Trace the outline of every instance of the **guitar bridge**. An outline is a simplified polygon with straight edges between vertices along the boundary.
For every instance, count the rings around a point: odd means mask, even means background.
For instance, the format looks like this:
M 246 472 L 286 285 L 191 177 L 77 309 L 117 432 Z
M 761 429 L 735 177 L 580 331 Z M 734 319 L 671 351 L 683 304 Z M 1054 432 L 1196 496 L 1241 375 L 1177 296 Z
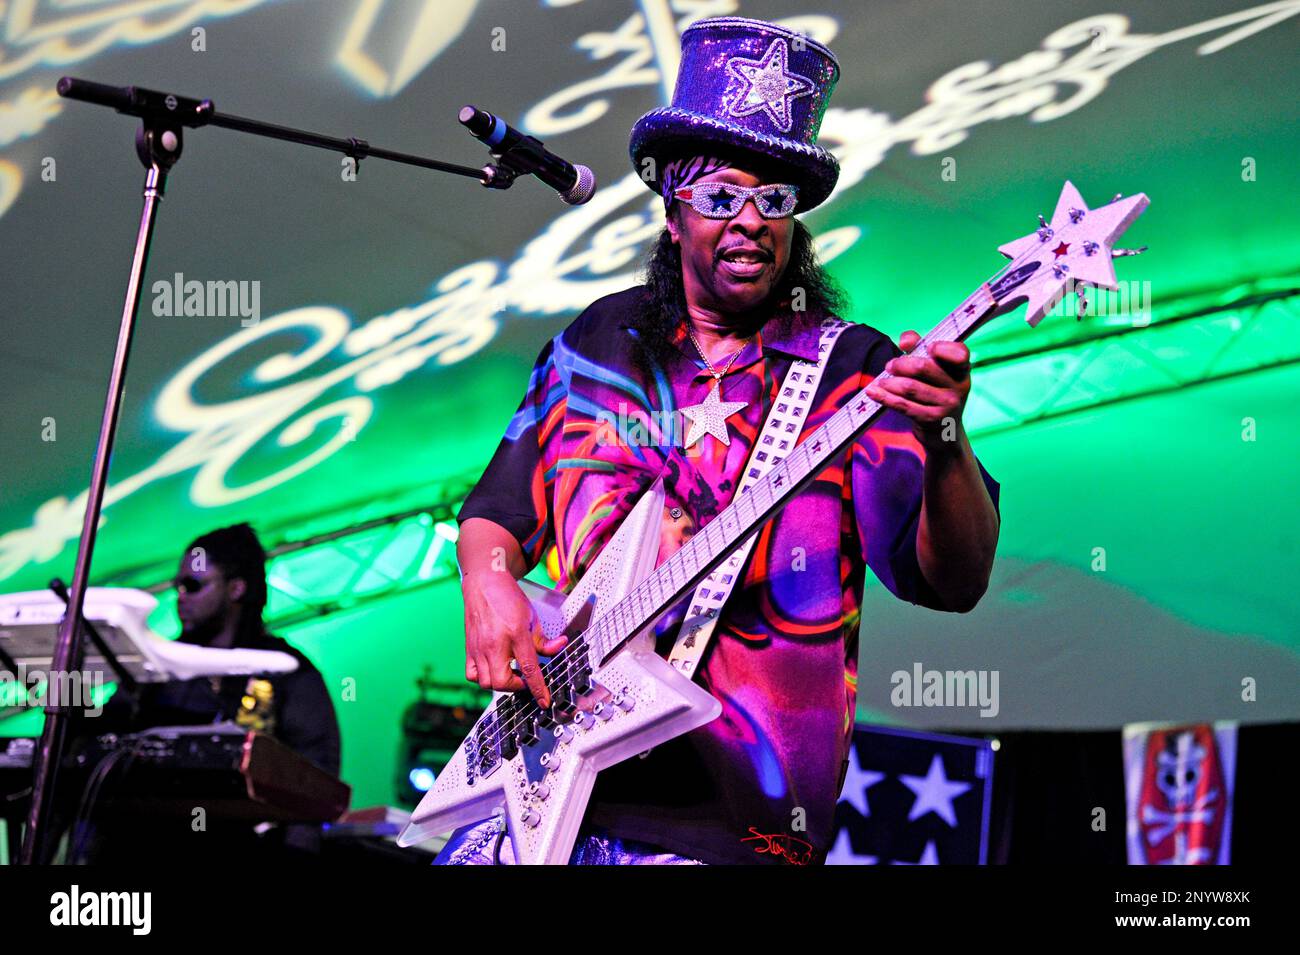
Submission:
M 482 719 L 465 741 L 467 784 L 473 786 L 478 780 L 487 778 L 498 769 L 502 761 L 498 708 L 494 707 L 487 711 Z

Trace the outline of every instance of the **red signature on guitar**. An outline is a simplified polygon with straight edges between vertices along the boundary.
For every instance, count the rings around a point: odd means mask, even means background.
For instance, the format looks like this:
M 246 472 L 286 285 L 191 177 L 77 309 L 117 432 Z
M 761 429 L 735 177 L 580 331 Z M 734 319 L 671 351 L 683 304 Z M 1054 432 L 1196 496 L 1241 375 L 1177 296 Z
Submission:
M 767 853 L 783 857 L 791 865 L 806 865 L 811 861 L 813 846 L 805 840 L 784 833 L 766 834 L 759 833 L 752 825 L 748 830 L 754 835 L 742 838 L 741 842 L 763 840 L 763 844 L 755 847 L 755 852 L 760 854 Z

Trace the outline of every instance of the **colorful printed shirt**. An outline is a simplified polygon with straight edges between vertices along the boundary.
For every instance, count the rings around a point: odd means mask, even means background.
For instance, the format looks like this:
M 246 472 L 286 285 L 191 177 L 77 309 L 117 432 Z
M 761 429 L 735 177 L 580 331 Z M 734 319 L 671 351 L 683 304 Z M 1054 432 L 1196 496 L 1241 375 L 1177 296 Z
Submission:
M 762 529 L 742 580 L 727 601 L 695 678 L 723 704 L 715 721 L 599 773 L 585 822 L 710 863 L 781 863 L 785 856 L 765 850 L 768 835 L 785 835 L 811 843 L 809 861 L 821 862 L 828 848 L 854 722 L 860 609 L 867 566 L 896 597 L 937 610 L 946 609 L 919 570 L 915 544 L 922 500 L 924 451 L 905 416 L 887 410 L 841 459 L 828 466 Z M 664 474 L 666 496 L 660 563 L 728 505 L 761 426 L 793 359 L 816 360 L 820 320 L 803 312 L 784 335 L 773 320 L 745 346 L 722 381 L 722 400 L 749 403 L 729 420 L 730 446 L 708 434 L 687 449 L 679 409 L 700 403 L 715 382 L 682 328 L 668 361 L 648 376 L 633 364 L 631 313 L 642 285 L 596 300 L 541 350 L 523 398 L 495 455 L 457 516 L 492 519 L 516 537 L 531 567 L 557 547 L 561 590 L 571 590 L 648 486 Z M 885 335 L 865 325 L 851 325 L 835 346 L 804 426 L 806 437 L 902 352 Z M 659 623 L 657 649 L 665 657 L 675 641 L 688 599 Z M 979 466 L 996 508 L 1000 486 Z

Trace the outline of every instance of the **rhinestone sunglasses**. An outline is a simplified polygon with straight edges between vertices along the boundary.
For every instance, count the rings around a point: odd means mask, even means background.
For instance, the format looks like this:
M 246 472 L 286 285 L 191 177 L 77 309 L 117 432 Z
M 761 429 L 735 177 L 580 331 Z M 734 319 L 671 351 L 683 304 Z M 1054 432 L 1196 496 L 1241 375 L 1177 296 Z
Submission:
M 798 186 L 786 184 L 766 184 L 754 187 L 746 187 L 724 182 L 706 182 L 678 188 L 673 193 L 674 197 L 688 203 L 696 212 L 707 218 L 720 219 L 732 218 L 739 213 L 749 199 L 753 198 L 757 209 L 764 218 L 773 219 L 792 215 L 797 204 Z

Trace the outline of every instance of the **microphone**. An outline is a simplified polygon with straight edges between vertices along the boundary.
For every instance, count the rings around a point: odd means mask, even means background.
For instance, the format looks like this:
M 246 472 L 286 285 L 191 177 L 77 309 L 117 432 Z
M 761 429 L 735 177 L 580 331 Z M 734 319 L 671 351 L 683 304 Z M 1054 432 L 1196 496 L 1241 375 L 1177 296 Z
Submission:
M 475 137 L 487 145 L 494 156 L 499 158 L 508 151 L 514 151 L 504 163 L 515 171 L 531 173 L 560 194 L 560 198 L 567 204 L 576 205 L 587 202 L 596 191 L 596 178 L 591 169 L 584 165 L 570 163 L 547 150 L 541 142 L 532 137 L 521 134 L 495 115 L 467 104 L 459 111 L 458 120 Z

